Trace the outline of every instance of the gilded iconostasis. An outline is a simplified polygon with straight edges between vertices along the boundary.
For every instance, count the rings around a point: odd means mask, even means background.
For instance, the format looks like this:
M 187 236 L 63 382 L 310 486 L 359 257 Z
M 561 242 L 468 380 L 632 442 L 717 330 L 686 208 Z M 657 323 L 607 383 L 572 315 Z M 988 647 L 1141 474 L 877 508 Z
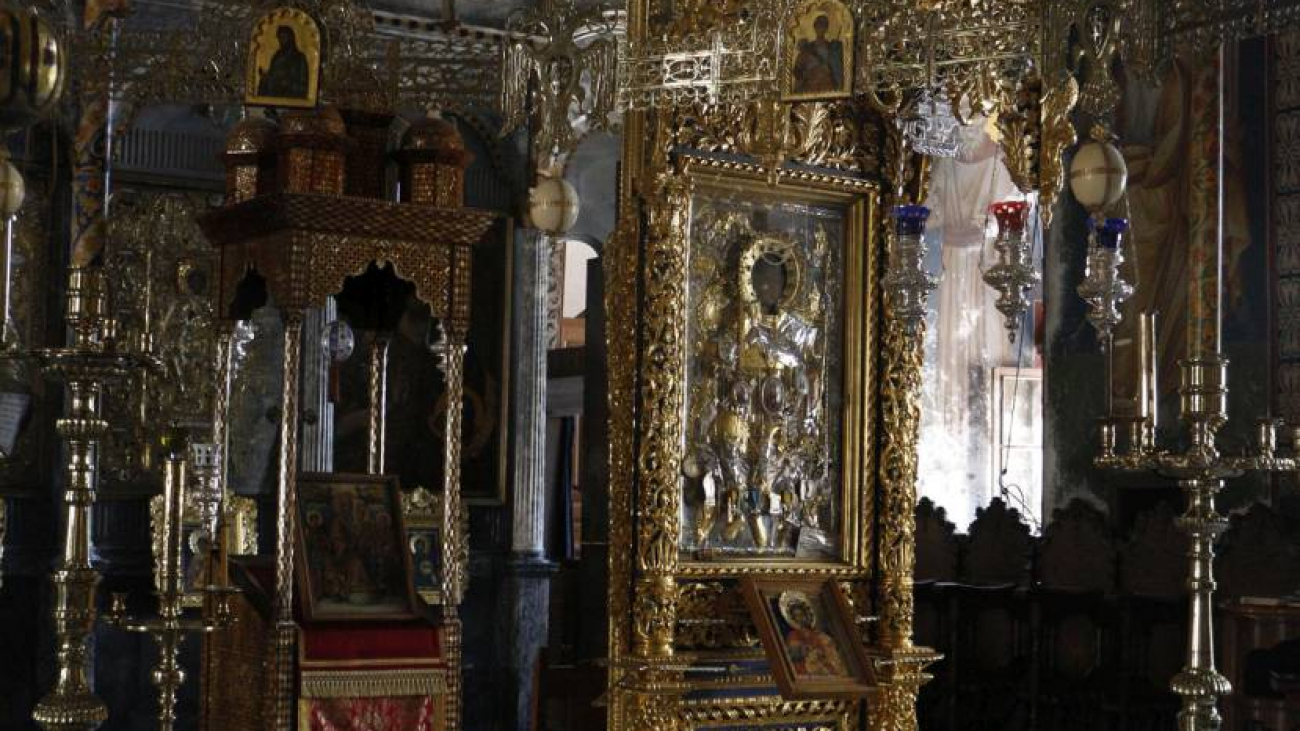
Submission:
M 275 0 L 1 2 L 0 205 L 5 227 L 0 346 L 0 729 L 504 729 L 748 729 L 1165 728 L 1276 731 L 1295 725 L 1299 570 L 1300 243 L 1300 36 L 1290 0 L 1231 0 L 1213 13 L 1184 0 L 626 0 Z

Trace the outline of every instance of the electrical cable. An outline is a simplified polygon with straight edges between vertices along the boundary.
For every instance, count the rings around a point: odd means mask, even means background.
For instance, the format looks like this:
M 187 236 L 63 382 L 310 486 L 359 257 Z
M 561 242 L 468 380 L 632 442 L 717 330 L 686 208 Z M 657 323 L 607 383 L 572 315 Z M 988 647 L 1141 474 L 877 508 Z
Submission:
M 1025 321 L 1022 317 L 1019 327 L 1016 363 L 1009 411 L 1012 418 L 1007 417 L 1008 410 L 1004 399 L 998 405 L 1000 426 L 1004 426 L 1004 431 L 1000 434 L 1002 451 L 1001 468 L 998 475 L 998 487 L 1002 497 L 1015 503 L 1023 514 L 1031 523 L 1036 534 L 1041 532 L 1041 525 L 1036 512 L 1027 503 L 1023 489 L 1018 485 L 1005 481 L 1009 471 L 1008 465 L 1011 451 L 1011 438 L 1014 432 L 1014 418 L 1024 362 L 1024 346 L 1026 339 L 1024 331 Z M 1038 260 L 1041 268 L 1043 264 L 1042 233 L 1038 225 L 1039 217 L 1035 214 L 1035 230 L 1032 258 Z M 1035 210 L 1038 204 L 1036 200 Z

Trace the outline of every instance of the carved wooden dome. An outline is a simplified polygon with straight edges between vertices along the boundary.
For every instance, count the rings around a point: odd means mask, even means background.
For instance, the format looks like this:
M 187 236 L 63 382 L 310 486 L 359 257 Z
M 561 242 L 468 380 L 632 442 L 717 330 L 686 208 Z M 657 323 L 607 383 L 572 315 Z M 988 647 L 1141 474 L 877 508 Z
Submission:
M 225 151 L 229 154 L 259 154 L 273 151 L 278 128 L 276 124 L 270 120 L 262 117 L 249 117 L 236 124 L 227 135 L 225 145 Z
M 424 153 L 413 156 L 423 159 L 432 159 L 444 164 L 450 164 L 464 167 L 468 165 L 473 156 L 466 149 L 465 142 L 454 122 L 438 116 L 420 118 L 413 123 L 402 140 L 402 151 L 406 153 Z

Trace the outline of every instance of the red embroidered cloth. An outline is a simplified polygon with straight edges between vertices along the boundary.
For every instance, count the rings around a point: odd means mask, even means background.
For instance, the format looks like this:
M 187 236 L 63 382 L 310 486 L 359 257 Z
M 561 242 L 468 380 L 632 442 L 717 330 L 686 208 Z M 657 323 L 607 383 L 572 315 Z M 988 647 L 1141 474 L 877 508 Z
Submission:
M 305 717 L 301 726 L 305 731 L 438 731 L 442 724 L 438 723 L 433 698 L 428 696 L 410 696 L 406 697 L 334 698 L 303 699 L 302 704 Z

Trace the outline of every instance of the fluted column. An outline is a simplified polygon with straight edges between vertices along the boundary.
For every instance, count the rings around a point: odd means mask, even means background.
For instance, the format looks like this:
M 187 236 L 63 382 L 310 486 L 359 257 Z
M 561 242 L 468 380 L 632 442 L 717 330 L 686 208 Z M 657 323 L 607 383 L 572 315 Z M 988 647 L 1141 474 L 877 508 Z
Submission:
M 549 581 L 556 568 L 545 557 L 548 492 L 546 481 L 546 398 L 548 335 L 548 289 L 552 238 L 537 230 L 523 229 L 515 238 L 515 253 L 512 349 L 513 398 L 511 419 L 514 446 L 510 487 L 512 524 L 510 555 L 499 623 L 505 630 L 505 641 L 498 651 L 513 705 L 505 711 L 505 727 L 511 731 L 524 731 L 529 728 L 533 671 L 541 647 L 547 642 L 549 607 Z
M 515 448 L 512 465 L 512 552 L 517 556 L 542 556 L 545 551 L 545 509 L 546 503 L 545 466 L 545 415 L 548 337 L 547 332 L 548 308 L 547 299 L 550 264 L 551 238 L 542 232 L 526 228 L 516 239 L 515 295 L 513 344 L 514 394 L 512 421 Z
M 334 422 L 333 405 L 329 399 L 329 379 L 331 356 L 324 346 L 324 335 L 326 327 L 337 320 L 337 305 L 334 297 L 328 297 L 324 307 L 309 309 L 305 315 L 302 342 L 302 391 L 304 420 L 301 425 L 301 468 L 308 472 L 329 472 L 333 470 Z

